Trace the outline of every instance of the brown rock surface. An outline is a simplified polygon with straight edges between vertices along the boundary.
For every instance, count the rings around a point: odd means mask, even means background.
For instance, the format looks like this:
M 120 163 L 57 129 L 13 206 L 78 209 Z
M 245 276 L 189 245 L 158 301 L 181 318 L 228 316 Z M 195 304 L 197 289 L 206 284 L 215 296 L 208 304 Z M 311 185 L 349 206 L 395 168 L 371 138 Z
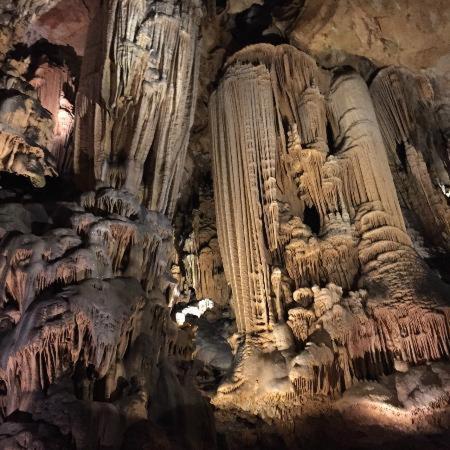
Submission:
M 302 48 L 308 49 L 324 61 L 331 57 L 330 64 L 338 64 L 342 53 L 356 55 L 368 58 L 380 65 L 403 65 L 415 70 L 433 68 L 443 74 L 448 72 L 450 61 L 450 45 L 448 37 L 450 33 L 450 8 L 447 1 L 373 0 L 345 0 L 341 1 L 327 0 L 306 0 L 300 16 L 294 26 L 291 35 L 292 42 Z

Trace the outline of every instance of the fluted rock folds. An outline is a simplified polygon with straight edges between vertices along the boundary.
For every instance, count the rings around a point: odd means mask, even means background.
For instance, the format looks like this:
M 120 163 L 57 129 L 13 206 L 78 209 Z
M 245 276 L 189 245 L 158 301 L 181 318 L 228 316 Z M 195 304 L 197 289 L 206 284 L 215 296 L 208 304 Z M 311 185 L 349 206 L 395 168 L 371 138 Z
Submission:
M 261 44 L 241 50 L 227 62 L 224 75 L 210 102 L 211 133 L 213 145 L 213 166 L 218 236 L 226 275 L 231 285 L 238 328 L 241 335 L 241 350 L 237 351 L 234 374 L 219 390 L 218 403 L 239 399 L 245 409 L 269 409 L 272 397 L 291 399 L 302 393 L 329 394 L 348 387 L 356 380 L 388 373 L 396 359 L 416 363 L 449 355 L 449 311 L 444 286 L 429 270 L 414 251 L 406 229 L 382 136 L 367 85 L 361 77 L 350 69 L 343 68 L 327 73 L 318 68 L 311 57 L 287 45 L 273 46 Z M 271 374 L 275 367 L 286 366 L 263 382 L 258 376 L 258 400 L 252 400 L 253 384 L 255 357 Z
M 202 14 L 201 3 L 197 0 L 182 1 L 174 0 L 145 0 L 120 2 L 116 0 L 102 2 L 92 23 L 86 49 L 77 100 L 77 118 L 75 128 L 75 172 L 82 181 L 84 188 L 88 184 L 92 188 L 99 186 L 121 188 L 141 197 L 148 208 L 172 216 L 178 195 L 189 136 L 197 95 L 197 85 L 199 62 L 199 25 Z

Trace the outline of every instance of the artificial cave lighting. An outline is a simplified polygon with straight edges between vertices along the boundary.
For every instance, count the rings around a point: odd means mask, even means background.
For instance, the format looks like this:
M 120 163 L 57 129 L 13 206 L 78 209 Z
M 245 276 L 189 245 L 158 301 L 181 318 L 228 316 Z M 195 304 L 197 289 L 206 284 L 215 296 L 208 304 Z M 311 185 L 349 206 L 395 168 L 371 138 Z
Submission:
M 191 305 L 184 308 L 179 312 L 176 313 L 176 321 L 178 325 L 184 325 L 187 315 L 192 315 L 197 317 L 201 317 L 206 311 L 214 307 L 214 302 L 209 299 L 201 299 L 197 305 Z

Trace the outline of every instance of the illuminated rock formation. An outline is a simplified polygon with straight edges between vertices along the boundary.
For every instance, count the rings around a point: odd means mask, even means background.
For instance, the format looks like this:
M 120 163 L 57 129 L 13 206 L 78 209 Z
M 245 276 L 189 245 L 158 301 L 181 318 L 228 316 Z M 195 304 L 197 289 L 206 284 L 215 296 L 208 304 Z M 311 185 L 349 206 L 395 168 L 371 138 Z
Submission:
M 374 443 L 386 450 L 401 448 L 440 450 L 448 443 L 450 424 L 450 293 L 449 282 L 450 114 L 447 43 L 435 38 L 445 35 L 446 2 L 417 1 L 332 0 L 4 0 L 0 5 L 0 449 L 129 450 L 373 449 Z
M 73 106 L 67 98 L 64 89 L 73 89 L 71 77 L 67 67 L 60 67 L 54 66 L 48 63 L 43 63 L 37 69 L 31 82 L 30 82 L 37 91 L 38 97 L 43 107 L 51 113 L 54 124 L 53 135 L 50 146 L 50 151 L 53 155 L 56 161 L 57 168 L 59 175 L 71 173 L 73 162 L 73 155 L 69 143 L 72 133 L 74 121 Z
M 424 228 L 427 238 L 437 245 L 443 244 L 449 247 L 450 223 L 450 210 L 445 195 L 445 186 L 450 185 L 448 170 L 450 163 L 448 151 L 448 142 L 442 142 L 440 135 L 445 139 L 445 121 L 449 118 L 446 101 L 434 90 L 432 80 L 425 75 L 416 75 L 404 68 L 390 67 L 380 71 L 371 84 L 371 90 L 379 121 L 388 152 L 393 173 L 395 173 L 396 186 L 404 207 L 410 209 Z
M 438 359 L 449 354 L 449 309 L 442 282 L 433 276 L 414 250 L 406 230 L 389 167 L 388 159 L 368 89 L 361 77 L 351 70 L 335 70 L 329 82 L 309 56 L 289 46 L 256 45 L 239 52 L 228 61 L 224 76 L 210 103 L 218 234 L 226 274 L 231 283 L 238 327 L 241 337 L 233 378 L 221 387 L 216 402 L 220 405 L 239 401 L 242 407 L 280 418 L 283 413 L 270 406 L 276 401 L 294 414 L 292 396 L 306 393 L 328 395 L 351 386 L 354 381 L 389 373 L 395 359 L 414 363 Z M 343 290 L 352 289 L 357 284 L 368 292 L 349 292 L 350 297 L 342 300 Z M 332 134 L 332 154 L 328 154 L 327 120 Z M 264 371 L 266 376 L 253 385 L 253 378 Z M 296 354 L 299 345 L 303 350 Z
M 45 186 L 45 176 L 52 176 L 56 174 L 54 162 L 49 150 L 51 144 L 53 124 L 51 116 L 48 111 L 44 109 L 40 103 L 35 97 L 32 87 L 26 83 L 20 71 L 14 70 L 14 66 L 9 63 L 3 76 L 2 85 L 3 90 L 0 100 L 0 169 L 9 172 L 28 177 L 35 186 L 40 187 Z
M 177 199 L 196 99 L 199 56 L 199 23 L 201 16 L 200 2 L 194 0 L 186 2 L 174 1 L 133 1 L 119 2 L 112 0 L 103 3 L 97 12 L 91 29 L 85 54 L 76 107 L 77 111 L 75 150 L 75 173 L 84 187 L 109 186 L 117 188 L 123 187 L 130 192 L 143 198 L 143 202 L 148 208 L 172 216 Z

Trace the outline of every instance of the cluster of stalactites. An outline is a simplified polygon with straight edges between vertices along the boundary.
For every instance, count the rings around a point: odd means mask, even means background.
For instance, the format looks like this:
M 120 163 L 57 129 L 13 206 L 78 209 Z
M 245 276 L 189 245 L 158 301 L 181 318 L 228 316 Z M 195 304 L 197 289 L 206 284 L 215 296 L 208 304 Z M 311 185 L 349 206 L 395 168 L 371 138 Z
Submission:
M 406 158 L 409 170 L 415 182 L 416 189 L 419 193 L 418 197 L 410 196 L 416 210 L 423 207 L 427 208 L 428 214 L 420 214 L 428 232 L 434 233 L 436 229 L 440 231 L 442 237 L 446 245 L 450 247 L 450 210 L 447 199 L 443 196 L 440 187 L 433 184 L 428 168 L 421 152 L 417 151 L 412 145 L 406 143 L 405 148 Z M 417 198 L 417 203 L 413 201 Z M 432 220 L 428 220 L 431 215 Z
M 287 145 L 285 134 L 291 126 L 297 128 L 300 145 L 322 155 L 327 155 L 325 101 L 318 88 L 318 70 L 314 60 L 307 55 L 287 45 L 277 47 L 262 44 L 249 47 L 239 52 L 228 61 L 223 81 L 211 100 L 211 115 L 215 185 L 219 238 L 226 274 L 231 282 L 240 329 L 248 332 L 266 328 L 272 320 L 281 314 L 275 314 L 269 276 L 271 260 L 268 254 L 277 252 L 281 249 L 280 235 L 279 202 L 280 196 L 288 192 L 293 183 L 287 174 Z M 310 182 L 311 190 L 315 191 L 313 186 L 317 181 L 317 169 Z M 233 230 L 238 230 L 238 236 L 232 236 Z M 247 259 L 242 269 L 243 258 Z
M 186 275 L 184 280 L 185 284 L 184 289 L 188 286 L 194 288 L 197 300 L 206 299 L 212 299 L 216 305 L 226 305 L 229 300 L 229 287 L 223 271 L 223 264 L 221 256 L 217 237 L 216 220 L 214 207 L 214 203 L 210 189 L 201 188 L 200 192 L 198 209 L 193 209 L 192 231 L 184 244 L 183 251 L 187 253 L 183 256 L 183 263 Z
M 446 119 L 444 106 L 445 100 L 440 97 L 439 90 L 435 91 L 432 79 L 426 75 L 414 73 L 403 67 L 390 66 L 379 71 L 370 86 L 370 90 L 379 122 L 382 134 L 385 140 L 389 155 L 397 165 L 401 164 L 397 150 L 397 145 L 409 143 L 420 147 L 424 144 L 428 147 L 419 149 L 428 155 L 428 161 L 438 176 L 444 176 L 443 182 L 449 180 L 444 167 L 449 165 L 448 156 L 445 146 L 446 142 L 439 142 L 439 149 L 436 145 L 436 141 L 430 139 L 425 142 L 422 135 L 429 131 L 445 133 L 443 121 Z M 427 125 L 430 130 L 423 130 Z M 422 116 L 424 111 L 427 117 Z
M 269 71 L 276 108 L 276 119 L 279 130 L 278 136 L 282 141 L 282 147 L 286 149 L 285 134 L 288 130 L 283 130 L 283 122 L 291 126 L 296 125 L 302 146 L 319 150 L 326 153 L 328 151 L 326 130 L 325 101 L 319 89 L 320 79 L 320 74 L 315 61 L 313 58 L 289 45 L 274 46 L 267 44 L 258 44 L 245 48 L 231 57 L 226 63 L 226 67 L 238 66 L 243 64 L 262 65 Z
M 290 309 L 287 324 L 291 328 L 296 339 L 305 349 L 290 362 L 290 380 L 294 385 L 298 394 L 322 394 L 327 395 L 349 388 L 355 381 L 377 377 L 392 370 L 395 359 L 410 363 L 420 363 L 449 356 L 449 341 L 448 308 L 433 308 L 421 306 L 412 302 L 403 302 L 401 310 L 396 304 L 384 305 L 369 299 L 366 291 L 350 292 L 348 297 L 343 297 L 341 288 L 329 283 L 324 289 L 314 286 L 312 290 L 313 299 L 310 307 L 297 307 Z M 321 340 L 317 329 L 325 330 L 328 339 Z
M 63 376 L 73 371 L 78 361 L 85 369 L 90 363 L 95 371 L 95 377 L 102 378 L 123 358 L 127 349 L 133 342 L 138 334 L 142 311 L 145 301 L 144 293 L 136 280 L 116 278 L 111 280 L 90 279 L 66 288 L 54 298 L 33 303 L 17 326 L 5 336 L 0 345 L 0 378 L 6 388 L 6 396 L 0 400 L 7 415 L 15 410 L 28 408 L 31 394 L 43 390 Z
M 125 1 L 109 0 L 102 3 L 97 18 L 92 24 L 84 59 L 77 102 L 77 117 L 75 129 L 75 173 L 86 183 L 118 188 L 123 187 L 132 193 L 141 195 L 147 208 L 172 216 L 178 195 L 196 99 L 199 59 L 199 25 L 202 11 L 198 0 L 181 1 L 177 0 L 159 1 Z
M 111 266 L 112 274 L 116 276 L 123 275 L 133 277 L 141 281 L 144 289 L 148 292 L 155 286 L 155 282 L 161 279 L 168 268 L 173 248 L 173 230 L 169 220 L 163 215 L 153 211 L 149 211 L 141 205 L 137 199 L 128 192 L 108 188 L 86 193 L 82 196 L 81 203 L 87 211 L 73 215 L 72 222 L 78 233 L 86 238 L 90 247 L 103 250 L 105 255 L 101 254 L 102 258 L 106 258 L 107 264 Z M 103 211 L 103 216 L 95 215 L 90 211 Z
M 300 288 L 294 292 L 295 302 L 303 304 L 290 307 L 286 324 L 278 324 L 273 327 L 274 342 L 285 359 L 288 384 L 283 381 L 283 365 L 279 362 L 275 370 L 273 347 L 265 348 L 262 339 L 248 336 L 236 352 L 237 363 L 232 379 L 220 387 L 215 402 L 226 404 L 228 400 L 246 409 L 263 411 L 269 417 L 278 418 L 280 411 L 272 411 L 271 406 L 273 400 L 291 418 L 296 416 L 295 408 L 297 400 L 314 395 L 328 396 L 340 393 L 359 381 L 377 378 L 393 372 L 395 363 L 402 361 L 404 366 L 449 357 L 449 308 L 430 304 L 426 305 L 411 301 L 381 302 L 377 299 L 371 299 L 365 290 L 353 291 L 344 296 L 342 288 L 331 283 L 324 287 Z M 254 385 L 255 376 L 259 382 Z M 294 348 L 302 348 L 299 353 Z
M 325 101 L 318 88 L 319 71 L 313 59 L 289 46 L 274 47 L 266 44 L 249 47 L 236 54 L 227 62 L 225 75 L 211 102 L 211 118 L 219 239 L 224 256 L 226 273 L 237 293 L 242 286 L 251 286 L 252 281 L 236 271 L 243 258 L 238 255 L 250 255 L 250 269 L 256 266 L 255 279 L 267 280 L 268 267 L 273 263 L 266 254 L 278 255 L 297 286 L 333 281 L 347 288 L 351 286 L 359 266 L 356 244 L 357 236 L 351 224 L 359 207 L 367 202 L 380 201 L 384 210 L 392 217 L 393 226 L 405 230 L 385 151 L 368 91 L 363 80 L 353 73 L 336 76 L 328 100 L 328 113 L 337 145 L 337 154 L 327 157 Z M 271 284 L 256 282 L 257 288 L 246 292 L 258 292 L 267 302 L 268 319 L 275 316 L 271 310 Z M 303 221 L 306 208 L 315 210 L 319 218 L 320 233 L 315 234 Z M 280 201 L 287 201 L 289 214 L 280 219 Z M 231 233 L 243 225 L 241 241 Z M 239 181 L 240 172 L 249 176 Z M 254 230 L 255 236 L 248 240 Z
M 257 287 L 246 292 L 246 299 L 251 292 L 266 299 L 267 320 L 274 316 L 271 305 L 271 287 L 267 280 L 268 267 L 273 263 L 267 254 L 280 258 L 298 287 L 309 283 L 333 281 L 349 288 L 358 269 L 354 231 L 351 227 L 351 219 L 360 205 L 370 200 L 381 200 L 399 228 L 404 227 L 383 145 L 367 90 L 362 79 L 345 77 L 342 84 L 336 82 L 330 98 L 329 111 L 337 140 L 342 140 L 338 155 L 327 157 L 326 110 L 325 100 L 318 88 L 320 73 L 313 59 L 292 47 L 261 44 L 241 50 L 227 62 L 224 77 L 211 102 L 211 115 L 215 185 L 219 238 L 225 262 L 225 271 L 234 288 L 234 297 L 239 305 L 240 290 L 255 283 Z M 302 223 L 306 207 L 315 210 L 319 217 L 320 232 L 313 236 L 310 229 Z M 254 274 L 254 281 L 247 275 L 242 276 L 237 267 L 242 263 L 242 255 L 250 255 L 247 274 Z M 297 221 L 307 232 L 294 235 L 288 224 Z M 359 96 L 349 94 L 346 85 L 349 79 L 358 91 Z M 280 215 L 280 202 L 286 202 L 288 214 Z M 242 236 L 232 236 L 233 231 L 243 226 Z M 239 315 L 247 313 L 242 305 Z M 344 115 L 348 108 L 354 113 Z M 350 97 L 341 102 L 343 95 Z M 242 330 L 248 329 L 242 322 Z M 360 95 L 362 104 L 358 106 Z
M 389 67 L 380 71 L 373 81 L 370 88 L 381 130 L 388 152 L 392 167 L 396 175 L 396 186 L 406 206 L 416 213 L 429 239 L 440 245 L 443 239 L 448 247 L 450 243 L 450 209 L 440 187 L 449 184 L 448 143 L 443 140 L 436 141 L 433 135 L 445 136 L 445 125 L 441 122 L 449 120 L 436 97 L 431 80 L 425 75 L 416 75 L 404 68 L 396 67 Z
M 392 154 L 396 155 L 396 147 L 398 143 L 410 141 L 411 134 L 414 123 L 414 113 L 411 103 L 408 98 L 406 86 L 402 82 L 401 74 L 403 69 L 399 69 L 394 67 L 390 67 L 381 71 L 375 78 L 371 85 L 371 91 L 373 98 L 374 104 L 378 113 L 378 118 L 388 149 Z
M 156 364 L 168 345 L 167 326 L 170 321 L 164 294 L 170 282 L 165 278 L 173 246 L 173 232 L 169 219 L 161 214 L 147 210 L 129 193 L 112 189 L 104 189 L 82 195 L 82 208 L 72 214 L 73 229 L 56 228 L 40 236 L 16 232 L 2 241 L 0 249 L 0 323 L 3 335 L 0 344 L 0 383 L 8 391 L 0 397 L 0 409 L 8 414 L 18 408 L 29 408 L 28 402 L 34 393 L 43 390 L 63 377 L 78 371 L 95 370 L 88 382 L 105 377 L 106 395 L 115 389 L 117 378 L 122 372 L 116 366 L 138 334 L 144 332 L 152 336 L 152 349 L 146 361 L 146 369 Z M 145 327 L 140 328 L 143 307 L 150 308 L 145 317 Z M 142 373 L 139 367 L 135 371 Z

